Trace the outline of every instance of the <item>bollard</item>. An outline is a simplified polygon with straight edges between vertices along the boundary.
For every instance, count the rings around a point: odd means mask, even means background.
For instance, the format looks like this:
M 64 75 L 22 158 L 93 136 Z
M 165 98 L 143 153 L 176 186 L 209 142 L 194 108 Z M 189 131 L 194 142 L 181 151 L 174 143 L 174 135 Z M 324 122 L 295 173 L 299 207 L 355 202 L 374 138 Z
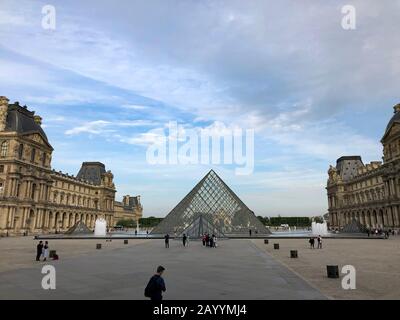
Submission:
M 279 250 L 279 243 L 274 243 L 274 248 L 275 250 Z
M 124 241 L 124 244 L 128 244 L 128 240 L 126 238 Z
M 297 250 L 291 250 L 290 253 L 290 257 L 293 258 L 298 258 L 298 254 Z
M 268 244 L 269 242 L 269 240 L 268 239 L 264 239 L 264 244 Z
M 337 265 L 327 265 L 327 274 L 328 278 L 339 278 L 339 269 Z
M 102 245 L 98 243 L 97 245 L 96 243 L 96 249 L 101 249 Z

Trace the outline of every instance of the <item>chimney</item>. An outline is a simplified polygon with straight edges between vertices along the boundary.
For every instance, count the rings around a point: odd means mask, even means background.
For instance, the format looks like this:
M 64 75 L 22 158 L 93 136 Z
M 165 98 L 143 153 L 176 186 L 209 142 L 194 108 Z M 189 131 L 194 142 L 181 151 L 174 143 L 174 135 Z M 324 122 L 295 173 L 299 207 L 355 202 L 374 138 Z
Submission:
M 129 206 L 129 200 L 130 196 L 129 195 L 125 195 L 124 197 L 123 195 L 123 202 L 124 206 Z
M 4 96 L 0 96 L 0 131 L 4 131 L 6 127 L 6 123 L 8 111 L 8 104 L 9 100 L 8 98 Z
M 37 115 L 35 115 L 34 118 L 35 123 L 39 125 L 40 127 L 42 123 L 42 117 L 41 117 Z

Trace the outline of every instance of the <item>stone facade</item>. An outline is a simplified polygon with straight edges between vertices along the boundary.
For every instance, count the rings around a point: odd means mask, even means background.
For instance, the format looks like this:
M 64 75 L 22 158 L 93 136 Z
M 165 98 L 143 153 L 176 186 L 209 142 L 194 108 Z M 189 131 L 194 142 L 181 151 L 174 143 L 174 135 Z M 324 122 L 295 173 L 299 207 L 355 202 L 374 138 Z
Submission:
M 394 115 L 387 126 L 385 133 L 381 141 L 383 148 L 383 162 L 377 161 L 367 164 L 363 164 L 360 156 L 349 156 L 338 158 L 336 167 L 330 166 L 328 172 L 329 178 L 327 184 L 329 222 L 331 227 L 339 229 L 352 222 L 352 220 L 356 220 L 364 226 L 370 228 L 378 228 L 387 229 L 400 227 L 400 103 L 394 107 Z
M 7 97 L 0 97 L 0 234 L 46 233 L 61 232 L 65 231 L 79 221 L 83 221 L 89 228 L 93 229 L 97 218 L 103 217 L 111 227 L 120 219 L 139 219 L 142 215 L 142 207 L 140 203 L 140 197 L 127 197 L 132 200 L 127 206 L 115 201 L 116 190 L 111 171 L 106 171 L 104 164 L 97 162 L 84 162 L 77 176 L 70 175 L 58 172 L 51 168 L 51 159 L 53 150 L 41 125 L 41 118 L 17 102 L 9 105 Z

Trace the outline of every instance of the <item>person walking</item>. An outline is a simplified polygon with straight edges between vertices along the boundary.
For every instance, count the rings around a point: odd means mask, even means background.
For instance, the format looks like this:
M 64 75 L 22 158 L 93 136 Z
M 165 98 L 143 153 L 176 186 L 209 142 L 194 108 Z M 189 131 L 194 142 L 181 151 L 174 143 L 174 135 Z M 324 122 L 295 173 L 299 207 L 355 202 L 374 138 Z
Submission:
M 204 247 L 206 244 L 206 237 L 204 233 L 202 236 L 202 241 Z
M 311 250 L 312 249 L 314 249 L 314 241 L 315 241 L 313 237 L 312 236 L 309 240 Z
M 209 234 L 207 233 L 205 237 L 206 246 L 208 247 L 209 245 Z
M 322 249 L 322 238 L 320 234 L 317 239 L 318 243 L 318 249 Z
M 215 249 L 217 246 L 217 238 L 218 237 L 214 236 L 214 241 L 213 241 Z
M 183 238 L 182 239 L 184 248 L 186 245 L 187 238 L 186 234 L 183 234 Z
M 156 273 L 151 277 L 145 289 L 144 293 L 145 297 L 147 297 L 151 299 L 151 301 L 155 302 L 159 302 L 163 300 L 162 292 L 166 292 L 166 288 L 164 280 L 162 277 L 162 275 L 165 269 L 163 266 L 158 266 Z
M 214 234 L 212 234 L 212 237 L 211 235 L 209 242 L 210 240 L 209 247 L 212 248 L 213 248 L 214 243 L 213 242 L 214 238 Z
M 250 238 L 252 235 L 252 231 L 253 230 L 249 229 L 249 234 Z
M 169 248 L 169 238 L 170 238 L 169 234 L 166 234 L 164 238 L 165 240 L 165 248 Z
M 42 254 L 43 246 L 43 242 L 41 241 L 40 240 L 37 246 L 36 261 L 40 261 L 40 258 Z
M 42 252 L 44 258 L 43 261 L 46 261 L 49 255 L 49 248 L 48 241 L 46 241 L 44 246 Z

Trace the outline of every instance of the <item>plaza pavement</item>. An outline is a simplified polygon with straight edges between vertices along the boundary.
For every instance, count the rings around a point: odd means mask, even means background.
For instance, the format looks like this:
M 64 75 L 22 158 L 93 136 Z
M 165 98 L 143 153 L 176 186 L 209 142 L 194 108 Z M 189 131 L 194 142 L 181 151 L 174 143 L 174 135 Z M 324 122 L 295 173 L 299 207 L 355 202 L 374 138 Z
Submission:
M 34 247 L 36 243 L 31 239 L 28 257 L 25 244 L 22 256 L 31 260 L 25 264 L 18 260 L 20 264 L 13 265 L 19 250 L 13 250 L 15 255 L 9 254 L 8 268 L 0 269 L 0 299 L 145 299 L 143 295 L 144 287 L 157 266 L 161 264 L 167 269 L 164 275 L 167 291 L 164 296 L 166 300 L 175 299 L 325 299 L 326 297 L 297 275 L 284 266 L 250 240 L 219 240 L 220 247 L 214 249 L 203 247 L 199 241 L 191 241 L 189 247 L 183 248 L 180 241 L 170 240 L 170 249 L 165 249 L 163 240 L 130 240 L 128 245 L 124 245 L 122 240 L 113 240 L 111 244 L 104 241 L 53 240 L 49 245 L 60 254 L 60 260 L 47 262 L 56 267 L 56 290 L 42 290 L 41 285 L 42 276 L 41 267 L 46 263 L 30 261 L 35 257 Z M 96 242 L 101 242 L 105 248 L 100 250 L 95 249 Z M 8 239 L 0 239 L 0 249 L 7 244 Z M 71 254 L 71 246 L 77 247 L 78 255 Z M 28 239 L 22 239 L 27 243 Z
M 270 239 L 268 245 L 264 244 L 263 240 L 252 240 L 257 246 L 303 278 L 309 283 L 317 288 L 328 297 L 334 299 L 400 299 L 400 236 L 395 236 L 388 239 L 377 239 L 373 238 L 367 239 L 323 239 L 323 249 L 310 249 L 308 239 Z M 333 279 L 327 278 L 326 265 L 339 265 L 339 274 L 343 265 L 353 265 L 356 270 L 356 290 L 344 290 L 341 285 L 341 279 Z M 290 258 L 290 250 L 298 250 L 298 259 Z M 272 244 L 279 243 L 280 249 L 275 251 Z

